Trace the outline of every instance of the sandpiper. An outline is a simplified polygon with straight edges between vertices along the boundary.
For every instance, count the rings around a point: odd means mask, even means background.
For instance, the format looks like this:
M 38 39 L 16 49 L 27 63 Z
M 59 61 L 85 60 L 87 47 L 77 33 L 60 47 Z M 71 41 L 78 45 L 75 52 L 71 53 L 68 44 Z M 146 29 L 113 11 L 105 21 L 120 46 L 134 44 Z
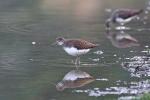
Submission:
M 90 49 L 94 48 L 98 46 L 97 44 L 94 44 L 84 40 L 80 39 L 66 39 L 62 37 L 58 37 L 57 39 L 56 37 L 56 44 L 62 46 L 63 48 L 69 55 L 74 56 L 76 57 L 75 64 L 76 65 L 80 65 L 80 57 L 79 56 L 87 53 L 91 50 Z
M 129 22 L 137 17 L 137 15 L 138 15 L 144 11 L 142 9 L 138 10 L 134 9 L 118 9 L 116 10 L 112 13 L 112 14 L 109 19 L 106 20 L 106 24 L 105 22 L 107 28 L 111 27 L 110 26 L 110 23 L 119 23 L 120 25 L 124 25 L 124 24 Z
M 140 43 L 139 45 L 138 40 L 126 33 L 114 33 L 110 32 L 107 30 L 106 34 L 108 39 L 111 41 L 112 45 L 118 48 L 126 48 L 136 46 L 140 46 Z
M 94 81 L 96 79 L 92 77 L 92 76 L 85 72 L 80 70 L 73 70 L 69 72 L 64 76 L 63 80 L 57 83 L 56 88 L 58 91 L 62 91 L 66 88 L 74 88 L 81 87 Z

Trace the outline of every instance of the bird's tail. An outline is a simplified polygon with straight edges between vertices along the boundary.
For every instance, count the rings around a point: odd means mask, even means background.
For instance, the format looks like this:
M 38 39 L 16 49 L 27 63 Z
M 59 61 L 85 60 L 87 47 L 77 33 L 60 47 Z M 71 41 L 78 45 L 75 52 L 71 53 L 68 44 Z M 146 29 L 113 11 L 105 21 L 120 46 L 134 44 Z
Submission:
M 134 12 L 136 13 L 133 14 L 137 15 L 140 14 L 145 10 L 141 9 Z

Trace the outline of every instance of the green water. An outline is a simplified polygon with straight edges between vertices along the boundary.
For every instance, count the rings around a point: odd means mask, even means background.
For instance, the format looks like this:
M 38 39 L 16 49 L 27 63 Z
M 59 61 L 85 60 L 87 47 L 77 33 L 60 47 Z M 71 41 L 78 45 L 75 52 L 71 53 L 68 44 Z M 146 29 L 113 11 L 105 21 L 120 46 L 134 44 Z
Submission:
M 53 84 L 55 84 L 61 80 L 66 73 L 75 68 L 71 61 L 73 57 L 69 56 L 59 47 L 55 46 L 51 46 L 57 36 L 63 36 L 67 38 L 80 38 L 91 41 L 100 45 L 99 47 L 94 49 L 89 53 L 81 57 L 81 62 L 91 64 L 97 64 L 95 65 L 84 65 L 79 69 L 85 71 L 91 75 L 96 78 L 105 78 L 109 81 L 96 81 L 79 89 L 107 88 L 107 87 L 116 86 L 116 81 L 120 80 L 128 82 L 133 81 L 141 80 L 136 78 L 131 78 L 130 73 L 122 68 L 120 64 L 123 60 L 118 60 L 118 58 L 122 58 L 144 55 L 140 51 L 145 49 L 144 45 L 149 45 L 150 41 L 149 26 L 150 26 L 149 19 L 146 20 L 147 24 L 143 25 L 142 21 L 138 22 L 134 21 L 127 25 L 134 29 L 126 32 L 130 34 L 139 40 L 142 45 L 141 47 L 136 47 L 125 49 L 118 49 L 112 46 L 109 40 L 105 36 L 105 29 L 104 24 L 110 13 L 105 11 L 106 9 L 129 8 L 133 8 L 137 9 L 142 8 L 146 8 L 148 0 L 90 0 L 0 0 L 0 100 L 98 100 L 103 99 L 109 100 L 116 99 L 122 95 L 109 95 L 94 97 L 96 96 L 90 96 L 86 93 L 82 93 L 72 92 L 76 89 L 67 89 L 62 92 L 58 92 Z M 93 53 L 97 51 L 104 51 L 101 55 Z M 99 61 L 94 61 L 91 59 L 99 59 Z M 144 29 L 141 31 L 137 31 L 137 29 Z M 141 17 L 148 16 L 143 14 Z M 36 41 L 35 45 L 31 44 Z M 130 51 L 136 51 L 131 53 Z

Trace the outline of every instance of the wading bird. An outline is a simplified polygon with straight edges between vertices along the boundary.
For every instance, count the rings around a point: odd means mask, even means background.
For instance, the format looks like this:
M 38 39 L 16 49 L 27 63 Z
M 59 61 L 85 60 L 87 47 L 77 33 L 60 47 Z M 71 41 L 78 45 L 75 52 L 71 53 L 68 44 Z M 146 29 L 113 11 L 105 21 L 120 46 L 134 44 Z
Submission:
M 108 29 L 110 27 L 110 23 L 119 23 L 117 24 L 123 25 L 129 22 L 137 17 L 137 15 L 141 14 L 143 11 L 142 9 L 138 10 L 132 9 L 119 9 L 115 10 L 111 15 L 110 18 L 107 19 L 105 24 Z
M 80 65 L 80 55 L 86 54 L 87 53 L 93 48 L 97 47 L 99 45 L 95 44 L 94 44 L 90 42 L 80 39 L 66 39 L 62 37 L 58 37 L 57 39 L 56 37 L 56 44 L 62 46 L 63 48 L 69 55 L 74 56 L 76 57 L 75 64 L 76 65 Z

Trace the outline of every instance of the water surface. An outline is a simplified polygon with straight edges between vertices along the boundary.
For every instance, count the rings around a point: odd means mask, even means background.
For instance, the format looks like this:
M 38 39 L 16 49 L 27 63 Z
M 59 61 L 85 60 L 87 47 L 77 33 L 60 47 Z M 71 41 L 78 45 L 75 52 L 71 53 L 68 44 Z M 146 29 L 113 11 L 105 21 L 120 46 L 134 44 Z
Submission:
M 139 89 L 141 81 L 148 88 L 150 83 L 147 75 L 142 78 L 131 75 L 132 71 L 130 71 L 122 67 L 122 63 L 127 62 L 132 63 L 132 57 L 138 57 L 146 56 L 149 54 L 142 51 L 148 51 L 149 47 L 150 39 L 149 40 L 150 34 L 149 6 L 148 0 L 122 0 L 118 1 L 114 0 L 107 0 L 103 1 L 97 0 L 54 0 L 0 0 L 0 66 L 0 99 L 3 100 L 71 100 L 69 99 L 75 100 L 79 99 L 80 100 L 114 99 L 117 99 L 124 96 L 135 96 L 149 90 L 148 90 L 143 87 Z M 80 38 L 91 41 L 95 43 L 100 44 L 100 47 L 96 48 L 86 55 L 81 57 L 81 62 L 85 65 L 82 65 L 80 69 L 88 73 L 97 79 L 97 80 L 92 83 L 81 88 L 73 89 L 67 89 L 61 93 L 57 91 L 54 85 L 62 79 L 66 73 L 75 68 L 71 61 L 71 60 L 75 58 L 69 56 L 59 47 L 55 46 L 51 46 L 57 36 L 63 36 L 66 38 Z M 105 21 L 113 10 L 119 8 L 131 8 L 135 9 L 144 8 L 147 12 L 140 15 L 140 20 L 127 24 L 130 30 L 124 31 L 138 39 L 141 45 L 140 47 L 136 47 L 125 49 L 119 49 L 112 46 L 105 36 L 105 29 L 104 25 Z M 115 29 L 111 31 L 117 32 Z

